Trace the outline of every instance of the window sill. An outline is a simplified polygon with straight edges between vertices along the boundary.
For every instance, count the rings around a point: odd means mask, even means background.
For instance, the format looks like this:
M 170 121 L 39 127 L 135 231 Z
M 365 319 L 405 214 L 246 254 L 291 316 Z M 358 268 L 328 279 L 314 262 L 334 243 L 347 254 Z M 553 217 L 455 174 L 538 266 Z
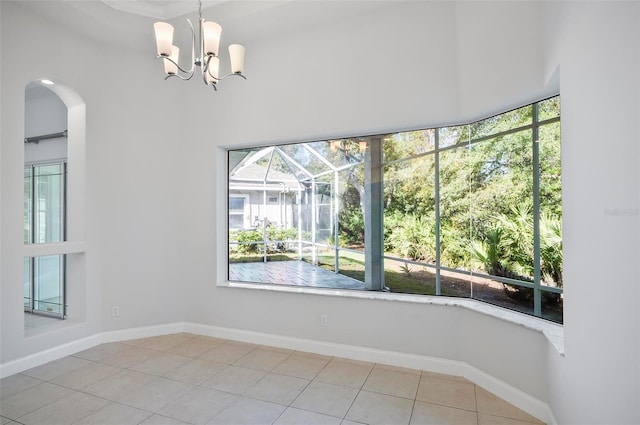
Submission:
M 471 299 L 394 293 L 384 292 L 321 288 L 304 287 L 232 282 L 227 282 L 217 285 L 223 287 L 238 288 L 291 293 L 296 293 L 364 299 L 437 305 L 459 307 L 468 309 L 482 314 L 522 326 L 528 329 L 541 332 L 553 346 L 560 355 L 564 356 L 564 330 L 562 325 L 496 306 Z
M 85 242 L 76 242 L 64 241 L 66 242 L 48 243 L 42 243 L 24 244 L 24 257 L 33 257 L 53 255 L 84 253 L 85 251 Z
M 28 326 L 25 322 L 24 331 L 24 337 L 27 339 L 56 332 L 76 326 L 82 323 L 76 320 L 68 319 L 63 320 L 58 318 L 45 318 L 48 320 L 39 320 L 35 326 Z

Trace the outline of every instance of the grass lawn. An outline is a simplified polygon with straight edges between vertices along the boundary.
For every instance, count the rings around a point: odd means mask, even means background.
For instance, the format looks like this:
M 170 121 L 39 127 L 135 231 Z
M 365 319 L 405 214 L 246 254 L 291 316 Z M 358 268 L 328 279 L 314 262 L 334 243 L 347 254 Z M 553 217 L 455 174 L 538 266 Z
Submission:
M 430 273 L 419 272 L 415 272 L 399 267 L 387 266 L 385 270 L 385 284 L 392 292 L 405 293 L 428 295 L 435 295 L 435 276 Z M 360 281 L 364 282 L 364 272 L 365 268 L 363 255 L 357 253 L 342 251 L 340 255 L 339 270 L 340 274 L 351 277 Z M 263 262 L 263 255 L 259 253 L 243 254 L 245 253 L 230 253 L 229 259 L 230 263 L 238 263 L 259 262 Z M 330 271 L 334 271 L 334 255 L 318 255 L 318 266 Z M 275 254 L 268 254 L 268 261 L 290 261 L 298 259 L 297 253 L 279 253 Z M 453 291 L 442 288 L 443 295 L 460 295 Z
M 263 257 L 262 253 L 253 253 L 249 254 L 239 253 L 229 253 L 229 263 L 242 263 L 261 262 L 263 261 Z M 277 254 L 267 254 L 268 261 L 285 261 L 298 260 L 298 255 L 294 253 L 279 253 Z
M 385 268 L 385 285 L 389 288 L 391 292 L 416 294 L 427 295 L 435 295 L 436 289 L 435 275 L 429 272 L 423 271 L 413 271 L 409 268 L 403 268 L 399 266 L 393 266 L 387 265 Z M 365 268 L 363 256 L 356 253 L 342 251 L 340 255 L 339 268 L 340 273 L 364 282 L 364 274 Z M 334 265 L 334 256 L 320 256 L 318 257 L 319 266 L 328 270 L 333 271 Z M 442 295 L 461 296 L 458 292 L 442 286 Z
M 391 260 L 385 260 L 385 284 L 391 292 L 426 295 L 435 295 L 435 276 L 434 269 Z M 501 285 L 494 282 L 494 287 L 478 280 L 488 280 L 475 278 L 473 298 L 529 314 L 532 314 L 532 302 L 519 302 L 507 297 Z M 471 297 L 469 276 L 446 272 L 441 272 L 441 295 L 467 298 Z M 364 282 L 364 255 L 356 252 L 340 251 L 339 273 Z M 543 317 L 557 322 L 562 323 L 562 302 L 543 305 Z M 263 262 L 263 257 L 261 253 L 242 254 L 238 253 L 230 253 L 230 263 Z M 318 266 L 333 272 L 334 268 L 334 258 L 333 251 L 327 250 L 318 254 Z M 298 253 L 275 253 L 268 255 L 268 261 L 298 261 Z M 308 253 L 304 261 L 309 261 Z

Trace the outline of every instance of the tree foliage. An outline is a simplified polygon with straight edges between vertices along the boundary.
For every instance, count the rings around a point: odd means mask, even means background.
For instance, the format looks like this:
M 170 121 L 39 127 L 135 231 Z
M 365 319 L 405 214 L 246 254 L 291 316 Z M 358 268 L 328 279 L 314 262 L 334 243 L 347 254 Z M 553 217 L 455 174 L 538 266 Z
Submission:
M 543 283 L 562 287 L 562 261 L 560 161 L 560 123 L 554 122 L 540 126 L 539 141 L 534 143 L 531 126 L 534 110 L 531 105 L 468 125 L 400 133 L 387 137 L 383 143 L 384 167 L 384 231 L 385 251 L 407 259 L 433 262 L 436 254 L 436 162 L 439 169 L 440 259 L 443 266 L 477 271 L 532 282 L 534 269 L 533 246 L 533 145 L 538 143 L 540 168 L 540 240 L 541 270 Z M 343 191 L 340 215 L 340 233 L 349 241 L 363 240 L 364 226 L 361 201 L 363 176 L 360 168 L 350 176 L 348 187 Z M 539 104 L 539 119 L 543 120 L 559 116 L 559 98 L 553 98 Z

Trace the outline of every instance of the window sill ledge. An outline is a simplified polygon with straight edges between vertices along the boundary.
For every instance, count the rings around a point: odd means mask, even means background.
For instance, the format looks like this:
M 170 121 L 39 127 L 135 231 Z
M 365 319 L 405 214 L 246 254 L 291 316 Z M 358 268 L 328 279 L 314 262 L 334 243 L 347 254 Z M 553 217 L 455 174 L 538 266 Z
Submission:
M 78 242 L 64 241 L 66 242 L 48 243 L 42 243 L 24 244 L 23 252 L 25 257 L 33 257 L 54 255 L 85 253 L 85 242 Z
M 562 325 L 551 322 L 497 306 L 470 299 L 394 293 L 324 288 L 300 287 L 232 282 L 227 282 L 217 285 L 223 287 L 238 288 L 291 293 L 296 293 L 329 296 L 335 296 L 362 299 L 437 305 L 459 307 L 464 308 L 492 317 L 525 327 L 525 328 L 543 333 L 547 339 L 561 356 L 564 356 L 564 330 Z
M 36 326 L 29 326 L 25 325 L 24 330 L 24 336 L 26 339 L 40 336 L 49 334 L 80 325 L 83 322 L 77 321 L 79 320 L 67 319 L 63 320 L 58 318 L 50 318 L 50 321 L 42 321 Z

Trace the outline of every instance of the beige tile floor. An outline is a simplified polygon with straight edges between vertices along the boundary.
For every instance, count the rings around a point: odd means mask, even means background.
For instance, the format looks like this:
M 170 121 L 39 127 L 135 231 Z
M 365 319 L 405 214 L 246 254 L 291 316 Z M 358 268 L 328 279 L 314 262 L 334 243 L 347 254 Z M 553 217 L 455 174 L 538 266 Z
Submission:
M 463 378 L 383 365 L 181 333 L 155 337 L 104 344 L 0 380 L 0 425 L 87 425 L 106 424 L 113 425 L 250 424 L 344 424 L 433 424 L 516 425 L 541 424 L 538 420 Z

